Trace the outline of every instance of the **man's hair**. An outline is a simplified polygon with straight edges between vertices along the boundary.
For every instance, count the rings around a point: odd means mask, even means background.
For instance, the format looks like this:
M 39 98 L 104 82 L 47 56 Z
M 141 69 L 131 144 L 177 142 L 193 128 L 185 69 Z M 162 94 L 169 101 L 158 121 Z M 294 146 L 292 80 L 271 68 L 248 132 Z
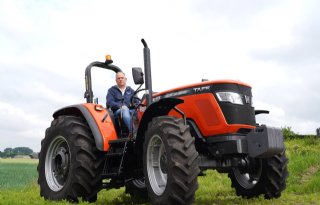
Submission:
M 127 75 L 122 71 L 119 71 L 115 74 L 117 75 L 119 73 L 123 73 L 124 77 L 125 76 Z

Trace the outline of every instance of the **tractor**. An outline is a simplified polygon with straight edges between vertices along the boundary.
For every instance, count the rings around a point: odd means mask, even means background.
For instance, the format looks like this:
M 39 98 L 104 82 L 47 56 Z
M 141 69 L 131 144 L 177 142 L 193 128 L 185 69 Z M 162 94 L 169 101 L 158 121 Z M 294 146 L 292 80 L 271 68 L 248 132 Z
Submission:
M 88 65 L 85 71 L 85 93 L 86 103 L 72 105 L 61 108 L 53 113 L 53 120 L 50 127 L 46 129 L 45 137 L 41 142 L 41 150 L 39 155 L 38 174 L 38 183 L 40 187 L 40 195 L 48 200 L 67 200 L 73 202 L 81 200 L 92 202 L 97 201 L 97 195 L 100 190 L 125 187 L 125 191 L 134 199 L 148 200 L 153 204 L 192 204 L 195 199 L 195 193 L 198 188 L 197 176 L 205 176 L 205 170 L 216 170 L 220 173 L 226 173 L 230 179 L 236 194 L 245 198 L 257 197 L 262 195 L 267 199 L 278 198 L 286 187 L 286 180 L 288 175 L 287 166 L 288 160 L 286 156 L 283 136 L 280 129 L 257 123 L 255 116 L 259 114 L 268 114 L 268 110 L 255 110 L 252 103 L 252 97 L 251 86 L 240 81 L 230 80 L 206 80 L 161 92 L 153 92 L 151 74 L 150 51 L 146 41 L 142 39 L 143 47 L 144 73 L 140 67 L 132 68 L 134 83 L 140 86 L 136 89 L 133 100 L 139 99 L 139 103 L 135 106 L 136 113 L 136 131 L 131 135 L 121 127 L 121 119 L 115 116 L 108 107 L 97 103 L 94 99 L 92 88 L 91 68 L 100 68 L 117 73 L 122 70 L 114 64 L 112 58 L 108 55 L 105 62 L 94 62 Z M 143 94 L 140 100 L 138 93 Z

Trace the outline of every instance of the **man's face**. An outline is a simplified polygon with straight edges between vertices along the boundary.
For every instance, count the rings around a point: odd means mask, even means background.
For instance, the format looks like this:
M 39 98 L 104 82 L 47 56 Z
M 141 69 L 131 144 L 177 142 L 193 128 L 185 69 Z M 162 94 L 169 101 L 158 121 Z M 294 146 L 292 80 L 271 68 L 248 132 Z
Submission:
M 123 73 L 122 72 L 118 72 L 116 75 L 116 82 L 119 87 L 125 86 L 126 84 L 127 79 Z

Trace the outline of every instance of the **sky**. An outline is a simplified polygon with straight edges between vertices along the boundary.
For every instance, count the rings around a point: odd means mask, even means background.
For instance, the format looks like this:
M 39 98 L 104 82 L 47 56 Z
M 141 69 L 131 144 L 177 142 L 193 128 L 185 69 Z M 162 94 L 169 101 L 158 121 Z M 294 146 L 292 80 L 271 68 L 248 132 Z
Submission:
M 87 65 L 94 61 L 103 61 L 106 54 L 111 54 L 115 65 L 119 66 L 127 75 L 129 84 L 135 89 L 130 71 L 132 67 L 143 67 L 143 47 L 140 40 L 144 38 L 150 48 L 153 85 L 153 91 L 161 91 L 188 84 L 199 82 L 203 79 L 215 80 L 222 79 L 240 80 L 252 86 L 254 108 L 270 110 L 270 115 L 257 115 L 257 123 L 275 127 L 288 127 L 300 134 L 314 134 L 320 125 L 320 67 L 320 14 L 318 10 L 320 2 L 315 0 L 197 0 L 137 0 L 133 1 L 127 0 L 112 1 L 106 0 L 48 0 L 44 1 L 34 0 L 0 0 L 0 152 L 9 147 L 27 146 L 37 152 L 41 149 L 41 141 L 44 137 L 46 128 L 50 126 L 53 112 L 65 106 L 84 103 L 84 72 Z M 95 68 L 92 75 L 94 96 L 99 98 L 99 103 L 104 105 L 107 89 L 115 84 L 114 73 Z

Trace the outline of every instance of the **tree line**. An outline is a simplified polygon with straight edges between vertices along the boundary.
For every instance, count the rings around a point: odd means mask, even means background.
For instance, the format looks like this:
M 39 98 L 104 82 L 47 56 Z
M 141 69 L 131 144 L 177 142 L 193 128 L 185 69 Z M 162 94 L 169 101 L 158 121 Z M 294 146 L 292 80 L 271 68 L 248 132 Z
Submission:
M 17 155 L 30 155 L 34 153 L 33 150 L 28 147 L 18 147 L 14 148 L 5 148 L 3 152 L 0 151 L 0 157 L 3 158 L 11 158 Z

